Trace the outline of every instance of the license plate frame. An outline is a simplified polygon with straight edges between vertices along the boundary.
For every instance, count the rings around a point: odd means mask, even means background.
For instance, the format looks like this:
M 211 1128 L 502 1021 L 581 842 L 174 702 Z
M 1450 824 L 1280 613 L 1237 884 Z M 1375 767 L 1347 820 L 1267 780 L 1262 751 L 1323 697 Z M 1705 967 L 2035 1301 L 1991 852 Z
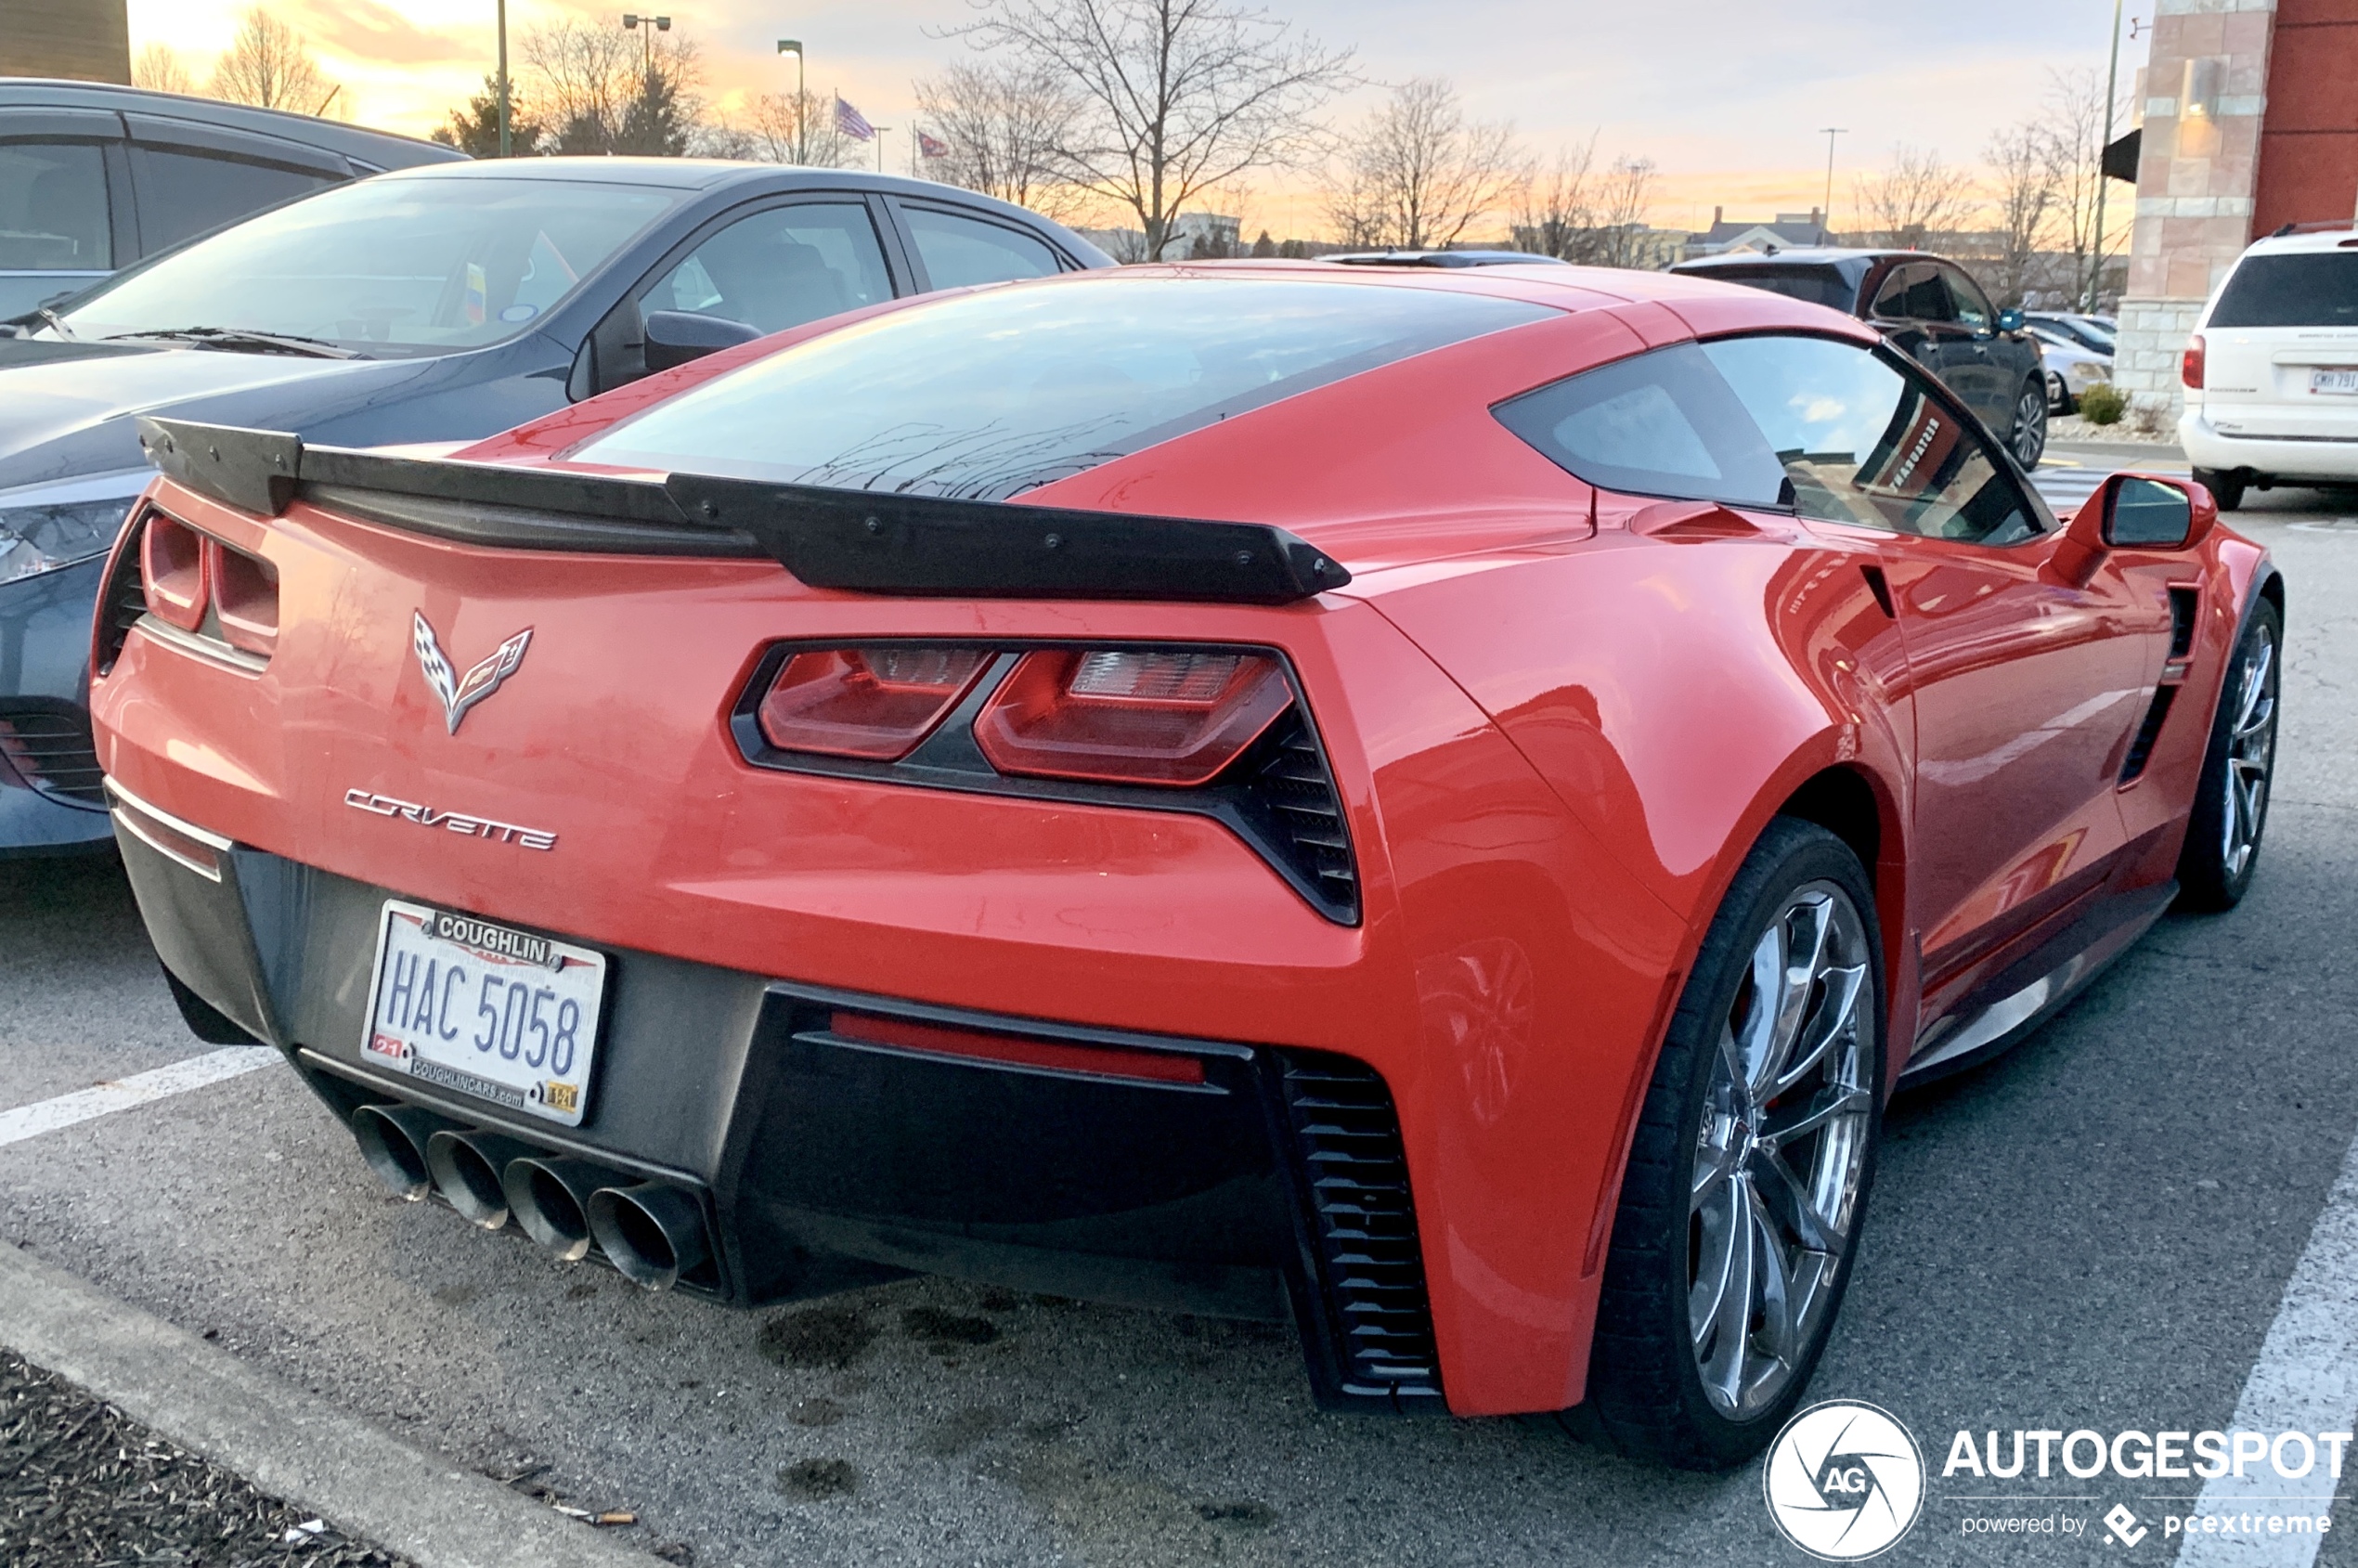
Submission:
M 611 961 L 602 952 L 477 916 L 399 899 L 387 899 L 382 906 L 360 1051 L 365 1061 L 445 1090 L 570 1128 L 580 1126 L 589 1112 L 611 976 Z
M 2315 395 L 2358 395 L 2358 368 L 2338 369 L 2313 368 L 2310 391 Z

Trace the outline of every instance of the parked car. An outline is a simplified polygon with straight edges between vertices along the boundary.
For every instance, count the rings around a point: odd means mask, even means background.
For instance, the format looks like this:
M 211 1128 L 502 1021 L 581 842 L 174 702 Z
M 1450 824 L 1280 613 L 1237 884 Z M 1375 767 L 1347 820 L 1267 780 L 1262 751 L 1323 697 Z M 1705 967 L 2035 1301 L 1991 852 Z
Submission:
M 1317 259 L 1329 264 L 1371 266 L 1472 267 L 1509 265 L 1567 266 L 1560 259 L 1540 253 L 1495 249 L 1441 249 L 1437 250 L 1395 250 L 1331 253 Z
M 1959 395 L 2027 472 L 2037 467 L 2046 446 L 2050 397 L 2039 343 L 2025 331 L 2020 312 L 1997 310 L 1973 279 L 1954 262 L 1921 253 L 1826 248 L 1718 255 L 1680 263 L 1670 271 L 1743 284 L 1837 309 L 1872 324 Z
M 283 430 L 323 441 L 371 444 L 471 440 L 734 342 L 922 291 L 1111 264 L 1083 240 L 1021 209 L 932 183 L 855 173 L 710 162 L 598 158 L 443 163 L 383 175 L 316 194 L 124 273 L 73 301 L 32 338 L 0 343 L 0 849 L 103 844 L 109 833 L 84 703 L 88 632 L 102 558 L 149 472 L 136 432 L 140 415 L 165 414 Z
M 2087 347 L 2081 340 L 2040 321 L 2029 320 L 2025 329 L 2040 344 L 2051 414 L 2068 414 L 2076 411 L 2079 396 L 2092 386 L 2110 383 L 2114 359 L 2109 350 L 2101 353 Z
M 279 1045 L 393 1190 L 630 1277 L 747 1305 L 922 1271 L 1036 1291 L 1295 1324 L 1313 1391 L 1328 1406 L 1492 1416 L 1588 1406 L 1587 1429 L 1653 1461 L 1726 1467 L 1759 1451 L 1804 1396 L 1851 1271 L 1890 1090 L 1979 1062 L 2050 1016 L 2171 905 L 2222 909 L 2250 886 L 2268 802 L 2283 597 L 2274 571 L 2188 481 L 2112 475 L 2065 527 L 1951 391 L 1868 327 L 1771 293 L 1647 272 L 1228 264 L 1127 267 L 903 303 L 721 354 L 455 452 L 373 453 L 174 420 L 146 424 L 161 478 L 110 562 L 92 700 L 128 879 L 193 1028 Z
M 2227 511 L 2238 509 L 2248 488 L 2268 489 L 2279 485 L 2358 485 L 2358 234 L 2346 223 L 2272 236 L 2252 243 L 2221 281 L 2189 341 L 2181 362 L 2185 407 L 2178 426 L 2181 443 L 2199 479 Z
M 2089 350 L 2109 356 L 2116 352 L 2118 331 L 2116 319 L 2110 317 L 2092 314 L 2041 311 L 2025 311 L 2025 324 L 2034 330 L 2044 329 Z
M 120 267 L 283 201 L 385 170 L 458 160 L 464 155 L 435 144 L 294 113 L 108 84 L 30 79 L 0 79 L 0 319 L 16 317 L 87 288 Z

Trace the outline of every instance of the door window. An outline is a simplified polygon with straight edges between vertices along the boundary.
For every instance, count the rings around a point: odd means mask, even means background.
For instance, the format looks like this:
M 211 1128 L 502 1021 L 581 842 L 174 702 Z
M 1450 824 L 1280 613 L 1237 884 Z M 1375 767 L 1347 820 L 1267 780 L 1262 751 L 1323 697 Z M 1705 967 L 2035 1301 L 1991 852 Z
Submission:
M 100 146 L 84 142 L 16 142 L 0 145 L 0 270 L 53 271 L 105 271 L 112 268 L 107 188 Z
M 1910 264 L 1890 274 L 1879 291 L 1873 307 L 1873 314 L 1882 318 L 1924 321 L 1945 321 L 1954 319 L 1954 307 L 1938 270 L 1929 264 Z
M 1865 347 L 1829 339 L 1769 335 L 1726 339 L 1704 344 L 1703 351 L 1756 422 L 1792 485 L 1796 509 L 1805 516 L 1934 538 L 2002 546 L 2043 533 L 2046 521 L 2009 475 L 2002 459 L 1925 386 Z
M 803 202 L 758 212 L 708 237 L 654 284 L 641 302 L 643 309 L 696 312 L 742 322 L 768 334 L 893 297 L 881 247 L 864 202 Z
M 1963 325 L 1977 333 L 1992 330 L 1996 316 L 1987 298 L 1974 282 L 1961 271 L 1944 268 L 1940 270 L 1946 280 L 1954 308 L 1954 317 Z
M 1062 270 L 1056 252 L 1036 237 L 1007 226 L 907 204 L 901 212 L 932 288 L 946 289 L 1048 276 Z
M 338 182 L 333 176 L 218 155 L 135 143 L 131 150 L 134 185 L 137 194 L 141 244 L 148 254 L 268 207 Z

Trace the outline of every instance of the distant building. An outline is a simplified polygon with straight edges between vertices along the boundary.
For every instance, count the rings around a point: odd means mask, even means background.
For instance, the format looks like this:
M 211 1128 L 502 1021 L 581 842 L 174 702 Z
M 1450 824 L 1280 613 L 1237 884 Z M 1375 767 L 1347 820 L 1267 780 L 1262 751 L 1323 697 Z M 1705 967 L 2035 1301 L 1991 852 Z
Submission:
M 1825 227 L 1822 209 L 1814 208 L 1804 214 L 1778 214 L 1772 223 L 1726 220 L 1724 207 L 1715 207 L 1713 223 L 1708 230 L 1689 236 L 1683 244 L 1681 259 L 1691 259 L 1744 250 L 1759 252 L 1825 245 L 1835 241 Z
M 63 78 L 127 84 L 131 80 L 126 0 L 0 0 L 0 76 Z
M 1237 216 L 1198 212 L 1177 214 L 1172 220 L 1169 238 L 1160 260 L 1170 261 L 1233 257 L 1246 252 L 1240 240 L 1240 219 Z M 1146 240 L 1143 230 L 1129 227 L 1079 228 L 1075 231 L 1119 262 L 1127 264 L 1145 260 Z

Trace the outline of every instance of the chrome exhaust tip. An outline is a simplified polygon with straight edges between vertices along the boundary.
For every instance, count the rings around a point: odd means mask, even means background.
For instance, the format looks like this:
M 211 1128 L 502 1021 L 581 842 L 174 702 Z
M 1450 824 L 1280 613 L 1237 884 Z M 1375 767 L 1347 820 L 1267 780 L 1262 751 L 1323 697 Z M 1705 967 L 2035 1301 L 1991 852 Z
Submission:
M 657 1291 L 671 1288 L 682 1273 L 692 1271 L 708 1259 L 709 1250 L 701 1203 L 690 1192 L 661 1183 L 648 1183 L 628 1187 L 601 1187 L 591 1195 L 587 1213 L 592 1234 L 608 1259 L 624 1276 L 645 1289 Z
M 503 1135 L 478 1131 L 446 1128 L 432 1134 L 426 1146 L 427 1167 L 435 1188 L 463 1218 L 488 1230 L 499 1230 L 507 1225 L 512 1206 L 503 1185 L 503 1170 L 511 1161 L 532 1154 L 530 1147 Z
M 558 1262 L 577 1262 L 587 1256 L 593 1238 L 588 1213 L 593 1192 L 628 1178 L 606 1167 L 579 1159 L 530 1155 L 509 1160 L 500 1180 L 511 1213 L 526 1233 Z
M 393 1194 L 408 1201 L 422 1200 L 433 1188 L 433 1176 L 428 1161 L 427 1146 L 434 1134 L 456 1124 L 433 1112 L 402 1104 L 371 1104 L 353 1111 L 349 1123 L 366 1164 Z

